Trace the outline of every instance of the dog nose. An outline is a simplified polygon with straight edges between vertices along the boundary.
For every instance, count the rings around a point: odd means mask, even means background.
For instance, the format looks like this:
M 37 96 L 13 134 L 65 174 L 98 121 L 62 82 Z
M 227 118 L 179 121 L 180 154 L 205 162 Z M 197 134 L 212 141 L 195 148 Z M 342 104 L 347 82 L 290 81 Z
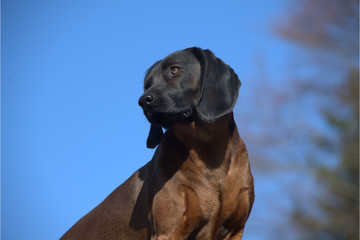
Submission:
M 139 100 L 138 104 L 140 105 L 138 106 L 144 107 L 145 105 L 149 105 L 153 103 L 155 100 L 155 96 L 151 93 L 147 93 L 143 95 L 142 95 Z

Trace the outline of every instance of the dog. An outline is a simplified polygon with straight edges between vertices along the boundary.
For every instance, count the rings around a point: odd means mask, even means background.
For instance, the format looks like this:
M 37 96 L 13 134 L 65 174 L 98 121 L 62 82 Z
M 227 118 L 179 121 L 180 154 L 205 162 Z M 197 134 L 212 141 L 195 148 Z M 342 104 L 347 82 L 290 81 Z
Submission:
M 95 239 L 99 240 L 104 239 L 109 240 L 116 239 L 137 240 L 202 239 L 206 240 L 241 239 L 245 225 L 251 211 L 254 200 L 254 186 L 246 147 L 238 132 L 232 112 L 236 102 L 241 83 L 235 72 L 209 50 L 194 47 L 175 52 L 155 63 L 147 70 L 144 83 L 144 93 L 139 100 L 139 104 L 150 124 L 150 130 L 147 142 L 147 148 L 157 148 L 151 161 L 137 171 L 127 180 L 109 195 L 104 201 L 82 218 L 69 230 L 65 233 L 61 240 Z

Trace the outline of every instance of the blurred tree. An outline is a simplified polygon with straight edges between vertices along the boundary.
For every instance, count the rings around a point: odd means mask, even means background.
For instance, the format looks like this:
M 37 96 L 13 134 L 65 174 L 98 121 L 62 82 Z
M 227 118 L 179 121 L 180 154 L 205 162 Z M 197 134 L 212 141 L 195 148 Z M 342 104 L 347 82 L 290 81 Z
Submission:
M 313 154 L 309 157 L 309 162 L 319 190 L 315 204 L 316 211 L 309 210 L 307 205 L 299 201 L 293 214 L 293 219 L 300 232 L 299 236 L 303 239 L 359 239 L 359 0 L 305 0 L 303 1 L 294 1 L 289 15 L 274 26 L 277 34 L 295 43 L 301 48 L 306 49 L 311 58 L 306 64 L 311 63 L 312 69 L 316 69 L 318 75 L 304 80 L 304 76 L 295 76 L 298 80 L 298 87 L 300 94 L 312 92 L 318 99 L 322 99 L 321 107 L 322 113 L 328 124 L 336 132 L 336 137 L 323 136 L 319 134 L 314 134 L 314 142 L 319 150 L 336 157 L 336 164 L 329 164 L 325 155 Z

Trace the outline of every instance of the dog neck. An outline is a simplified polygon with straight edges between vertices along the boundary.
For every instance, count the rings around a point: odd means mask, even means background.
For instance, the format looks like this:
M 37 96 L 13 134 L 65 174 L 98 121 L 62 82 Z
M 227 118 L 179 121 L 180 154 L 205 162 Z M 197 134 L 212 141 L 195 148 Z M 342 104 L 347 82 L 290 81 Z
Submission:
M 212 123 L 206 122 L 197 117 L 191 123 L 177 123 L 170 129 L 174 136 L 184 144 L 191 159 L 196 159 L 200 165 L 204 165 L 210 169 L 214 169 L 223 166 L 225 167 L 229 165 L 232 157 L 235 154 L 233 146 L 241 142 L 233 116 L 233 112 L 218 119 Z

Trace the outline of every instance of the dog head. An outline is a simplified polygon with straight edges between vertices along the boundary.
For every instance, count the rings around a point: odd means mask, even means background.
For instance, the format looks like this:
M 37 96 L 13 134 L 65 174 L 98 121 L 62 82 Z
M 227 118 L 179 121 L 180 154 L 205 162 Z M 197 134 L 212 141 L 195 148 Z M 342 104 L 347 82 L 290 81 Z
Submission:
M 231 112 L 236 102 L 241 83 L 234 71 L 220 59 L 216 57 L 210 50 L 203 50 L 197 47 L 193 47 L 173 53 L 161 60 L 157 62 L 147 70 L 144 82 L 144 93 L 139 100 L 139 104 L 143 109 L 144 113 L 151 125 L 149 136 L 147 142 L 148 148 L 154 148 L 161 142 L 162 136 L 162 127 L 167 128 L 178 122 L 190 122 L 194 120 L 195 114 L 202 120 L 208 122 L 213 122 L 217 119 Z

